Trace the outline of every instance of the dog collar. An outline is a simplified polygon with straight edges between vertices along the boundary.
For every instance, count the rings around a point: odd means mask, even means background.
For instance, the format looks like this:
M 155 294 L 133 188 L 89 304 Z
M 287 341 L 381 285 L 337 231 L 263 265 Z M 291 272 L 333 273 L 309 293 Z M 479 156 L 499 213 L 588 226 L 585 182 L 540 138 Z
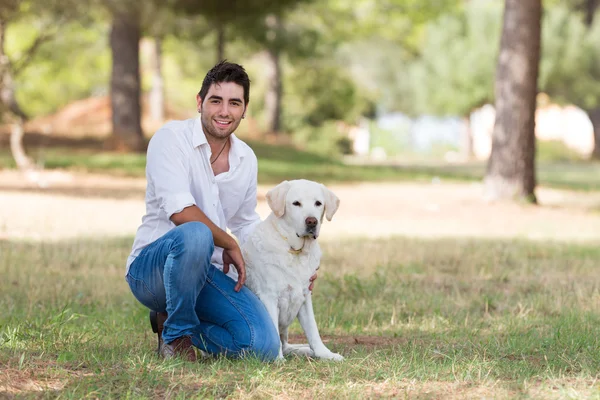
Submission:
M 290 250 L 289 248 L 288 252 L 295 255 L 299 255 L 302 251 L 305 245 L 305 241 L 306 239 L 304 236 L 302 247 L 299 249 L 294 249 L 290 244 Z M 278 229 L 273 221 L 271 221 L 272 226 L 282 239 L 289 243 L 287 237 L 282 234 L 281 233 Z

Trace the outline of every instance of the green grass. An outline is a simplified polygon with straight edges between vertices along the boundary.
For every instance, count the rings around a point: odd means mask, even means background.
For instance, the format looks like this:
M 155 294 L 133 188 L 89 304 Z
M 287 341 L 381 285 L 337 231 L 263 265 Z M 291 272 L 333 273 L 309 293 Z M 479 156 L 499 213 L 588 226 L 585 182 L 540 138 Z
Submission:
M 59 243 L 0 242 L 0 392 L 28 397 L 71 398 L 226 398 L 352 398 L 379 397 L 456 398 L 600 398 L 600 276 L 598 272 L 600 246 L 519 241 L 383 239 L 323 243 L 324 258 L 314 295 L 315 311 L 320 330 L 331 349 L 346 356 L 346 362 L 334 363 L 292 359 L 283 364 L 264 364 L 255 360 L 231 361 L 223 358 L 191 364 L 159 360 L 153 355 L 155 340 L 147 321 L 147 311 L 132 297 L 124 279 L 124 262 L 131 246 L 131 239 L 83 240 Z M 291 327 L 295 335 L 302 333 L 297 323 Z
M 372 181 L 430 181 L 435 178 L 453 181 L 481 181 L 485 173 L 485 163 L 481 162 L 454 165 L 432 162 L 396 165 L 397 166 L 348 165 L 336 158 L 297 150 L 291 147 L 269 145 L 261 142 L 249 142 L 259 158 L 259 182 L 263 184 L 274 184 L 286 179 L 296 179 L 300 177 L 325 183 Z M 44 148 L 37 147 L 29 152 L 39 163 L 50 169 L 59 168 L 78 171 L 101 172 L 110 174 L 142 177 L 145 173 L 145 154 L 120 154 L 85 148 L 48 147 Z M 541 147 L 537 170 L 539 183 L 545 186 L 578 190 L 600 190 L 600 163 L 583 162 L 566 152 L 557 150 L 555 144 L 546 144 Z M 14 163 L 7 149 L 1 149 L 0 154 L 0 168 L 14 168 Z

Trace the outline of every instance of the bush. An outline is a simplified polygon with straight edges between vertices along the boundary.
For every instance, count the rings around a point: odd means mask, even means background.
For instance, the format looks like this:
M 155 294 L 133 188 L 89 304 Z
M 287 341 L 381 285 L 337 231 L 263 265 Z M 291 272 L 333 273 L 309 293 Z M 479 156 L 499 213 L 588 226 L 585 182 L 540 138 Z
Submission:
M 568 147 L 562 141 L 542 141 L 538 140 L 536 144 L 537 150 L 536 158 L 538 161 L 553 162 L 565 162 L 580 161 L 585 160 L 583 156 L 574 150 Z
M 332 121 L 328 121 L 317 127 L 309 126 L 305 126 L 295 131 L 293 137 L 294 144 L 301 149 L 314 153 L 337 157 L 343 154 L 352 154 L 352 142 L 339 127 L 340 122 Z

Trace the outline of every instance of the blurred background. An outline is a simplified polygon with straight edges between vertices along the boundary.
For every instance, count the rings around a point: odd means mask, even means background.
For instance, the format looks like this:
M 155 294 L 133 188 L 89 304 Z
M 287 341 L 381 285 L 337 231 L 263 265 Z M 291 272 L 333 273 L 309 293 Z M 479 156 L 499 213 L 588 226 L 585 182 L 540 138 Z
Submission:
M 476 169 L 449 170 L 453 176 L 481 178 L 491 153 L 495 116 L 495 83 L 505 3 L 500 0 L 290 0 L 208 1 L 180 0 L 160 1 L 106 0 L 3 0 L 0 7 L 0 167 L 25 170 L 51 168 L 102 169 L 143 176 L 143 159 L 122 154 L 143 153 L 148 139 L 167 119 L 182 119 L 195 116 L 195 97 L 206 71 L 223 58 L 246 66 L 252 81 L 249 116 L 236 133 L 268 156 L 282 145 L 355 165 L 427 165 L 436 167 L 460 164 L 472 166 Z M 524 45 L 542 48 L 536 60 L 540 72 L 531 89 L 539 92 L 535 114 L 538 161 L 583 162 L 600 158 L 600 24 L 595 16 L 599 0 L 545 0 L 541 17 L 531 14 L 528 24 L 541 25 L 541 41 Z M 506 13 L 507 28 L 518 29 L 518 16 Z M 508 47 L 518 44 L 514 38 L 506 42 Z

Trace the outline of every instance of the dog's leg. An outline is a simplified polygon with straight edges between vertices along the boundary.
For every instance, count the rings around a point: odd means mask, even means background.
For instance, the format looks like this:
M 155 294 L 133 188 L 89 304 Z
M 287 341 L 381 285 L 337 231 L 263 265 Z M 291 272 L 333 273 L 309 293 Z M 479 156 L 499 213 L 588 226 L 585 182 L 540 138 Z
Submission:
M 262 301 L 269 314 L 277 331 L 278 338 L 279 336 L 280 338 L 279 323 L 278 307 L 276 301 Z M 284 361 L 281 341 L 280 340 L 279 349 L 279 353 L 277 357 L 277 361 Z M 287 331 L 286 333 L 286 339 L 287 337 Z
M 323 343 L 319 334 L 314 314 L 312 303 L 312 298 L 311 294 L 308 294 L 305 302 L 301 307 L 298 316 L 299 321 L 306 335 L 310 347 L 314 353 L 314 356 L 318 358 L 329 359 L 337 361 L 340 361 L 344 359 L 341 355 L 330 351 Z
M 279 333 L 281 344 L 282 344 L 283 354 L 286 355 L 286 349 L 289 345 L 288 340 L 288 329 L 286 326 L 285 328 L 281 328 Z
M 291 354 L 296 356 L 309 357 L 314 357 L 314 353 L 308 344 L 288 344 L 288 328 L 281 328 L 280 335 L 283 355 L 286 356 Z

